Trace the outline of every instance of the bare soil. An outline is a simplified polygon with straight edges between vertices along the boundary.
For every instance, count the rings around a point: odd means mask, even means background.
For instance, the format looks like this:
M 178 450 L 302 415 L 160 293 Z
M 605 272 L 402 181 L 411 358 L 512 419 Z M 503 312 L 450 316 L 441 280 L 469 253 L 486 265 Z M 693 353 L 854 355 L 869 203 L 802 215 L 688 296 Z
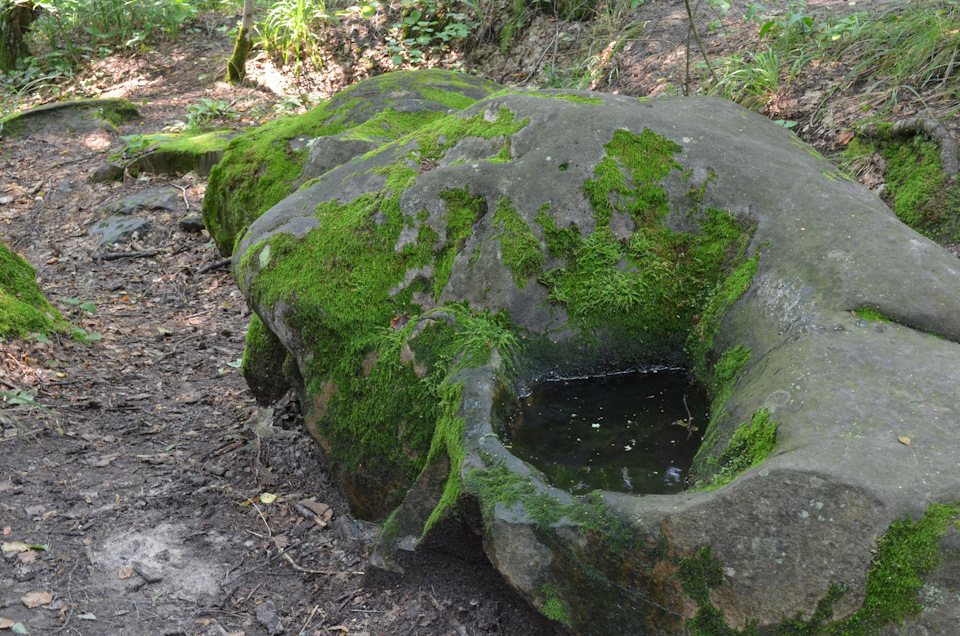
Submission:
M 398 573 L 370 569 L 366 559 L 377 528 L 351 519 L 338 483 L 314 442 L 301 431 L 297 404 L 288 398 L 267 412 L 254 403 L 236 365 L 242 354 L 249 310 L 227 271 L 214 267 L 221 258 L 208 236 L 178 229 L 180 217 L 199 213 L 206 181 L 194 174 L 133 179 L 110 185 L 88 183 L 88 178 L 124 145 L 120 135 L 102 132 L 69 136 L 52 132 L 1 141 L 0 238 L 29 259 L 47 296 L 73 323 L 102 337 L 88 346 L 59 336 L 48 341 L 0 341 L 0 391 L 31 389 L 50 411 L 7 404 L 2 413 L 13 419 L 0 432 L 0 533 L 4 546 L 0 570 L 0 629 L 20 622 L 30 634 L 493 634 L 556 635 L 568 631 L 538 614 L 503 581 L 483 555 L 480 538 L 453 519 L 440 525 L 416 553 L 400 553 Z M 280 110 L 301 109 L 356 80 L 391 68 L 383 48 L 383 30 L 371 25 L 330 29 L 326 65 L 294 75 L 261 54 L 249 64 L 250 81 L 237 88 L 218 81 L 233 45 L 215 27 L 234 23 L 236 15 L 202 15 L 180 40 L 134 55 L 108 57 L 84 72 L 74 86 L 89 95 L 126 97 L 139 106 L 140 118 L 121 127 L 121 135 L 154 132 L 188 119 L 187 105 L 224 102 L 232 117 L 211 122 L 239 128 L 256 125 Z M 681 71 L 687 24 L 682 1 L 647 0 L 631 18 L 648 26 L 610 62 L 595 88 L 635 95 L 656 93 Z M 587 27 L 540 16 L 523 32 L 510 56 L 483 37 L 446 58 L 503 82 L 542 81 L 552 42 L 563 29 L 580 34 Z M 160 185 L 173 185 L 180 194 L 174 209 L 136 212 L 153 227 L 112 250 L 101 248 L 88 230 L 109 202 Z M 838 132 L 863 115 L 854 93 L 831 102 L 830 119 L 800 131 L 811 143 L 829 147 Z M 816 105 L 812 93 L 840 79 L 844 69 L 822 68 L 817 76 L 795 81 L 775 116 L 803 115 Z M 711 50 L 730 52 L 755 36 L 740 21 L 746 2 L 736 1 L 724 28 L 706 37 Z M 809 0 L 810 10 L 855 10 L 848 2 Z M 96 303 L 95 315 L 73 301 Z

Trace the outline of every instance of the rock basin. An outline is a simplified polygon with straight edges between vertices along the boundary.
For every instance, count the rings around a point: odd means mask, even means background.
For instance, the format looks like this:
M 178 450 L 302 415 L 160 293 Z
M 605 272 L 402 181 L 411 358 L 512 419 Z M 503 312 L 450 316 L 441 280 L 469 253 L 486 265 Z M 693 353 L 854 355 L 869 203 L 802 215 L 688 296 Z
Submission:
M 726 101 L 698 98 L 643 100 L 591 93 L 503 91 L 327 171 L 253 221 L 235 243 L 234 273 L 255 313 L 244 363 L 247 379 L 267 395 L 290 385 L 300 393 L 308 428 L 338 465 L 357 514 L 387 518 L 381 541 L 386 559 L 392 546 L 413 547 L 435 519 L 454 510 L 483 531 L 488 556 L 505 578 L 546 614 L 582 633 L 718 633 L 750 625 L 771 629 L 789 620 L 815 633 L 877 633 L 904 619 L 913 629 L 942 634 L 960 618 L 960 411 L 960 266 L 952 255 L 900 223 L 885 205 L 782 127 Z M 502 444 L 505 397 L 546 374 L 625 369 L 646 364 L 689 364 L 712 393 L 711 423 L 690 472 L 698 491 L 641 496 L 602 491 L 580 498 L 555 488 Z

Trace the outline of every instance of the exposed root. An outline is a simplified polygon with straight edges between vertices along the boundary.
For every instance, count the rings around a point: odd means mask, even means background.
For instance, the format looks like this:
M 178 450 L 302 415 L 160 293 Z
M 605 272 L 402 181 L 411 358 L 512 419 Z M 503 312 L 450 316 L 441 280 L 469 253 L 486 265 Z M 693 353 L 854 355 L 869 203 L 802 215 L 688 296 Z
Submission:
M 860 127 L 859 131 L 867 136 L 887 140 L 899 137 L 921 134 L 937 142 L 941 150 L 941 165 L 944 173 L 952 180 L 957 181 L 960 170 L 960 159 L 958 159 L 958 144 L 951 136 L 942 123 L 935 119 L 921 116 L 917 116 L 897 121 L 888 128 L 880 129 L 875 121 Z

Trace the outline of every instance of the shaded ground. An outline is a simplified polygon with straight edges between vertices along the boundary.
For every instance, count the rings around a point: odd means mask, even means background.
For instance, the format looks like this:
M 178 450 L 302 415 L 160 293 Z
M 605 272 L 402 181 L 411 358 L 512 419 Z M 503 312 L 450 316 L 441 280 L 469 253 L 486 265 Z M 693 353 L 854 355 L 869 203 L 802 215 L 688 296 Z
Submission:
M 0 565 L 0 621 L 22 622 L 29 633 L 102 634 L 564 634 L 566 630 L 536 613 L 502 581 L 483 556 L 478 538 L 453 521 L 436 530 L 418 553 L 400 555 L 404 576 L 367 569 L 367 544 L 374 531 L 350 521 L 343 497 L 314 443 L 300 431 L 297 405 L 284 401 L 258 426 L 250 422 L 259 412 L 235 366 L 241 356 L 250 310 L 224 269 L 203 270 L 221 259 L 208 236 L 178 229 L 181 216 L 198 213 L 206 183 L 194 174 L 142 178 L 112 185 L 90 184 L 86 179 L 123 146 L 120 136 L 103 132 L 68 136 L 52 131 L 14 140 L 4 139 L 0 151 L 0 237 L 29 259 L 47 296 L 72 322 L 102 337 L 88 346 L 65 339 L 0 342 L 0 391 L 30 389 L 56 416 L 22 405 L 1 411 L 13 419 L 0 434 L 0 534 L 5 545 L 21 542 L 46 549 L 5 550 Z M 348 83 L 388 67 L 377 30 L 330 33 L 331 42 L 350 36 L 360 57 L 330 57 L 323 76 L 307 75 L 292 82 L 263 56 L 250 63 L 252 82 L 238 89 L 216 81 L 232 46 L 214 27 L 234 22 L 234 16 L 204 15 L 183 40 L 135 56 L 104 59 L 80 78 L 100 96 L 124 96 L 139 106 L 140 118 L 122 127 L 122 135 L 151 132 L 205 113 L 202 99 L 223 104 L 230 117 L 219 121 L 237 127 L 254 125 L 278 111 L 318 100 Z M 597 82 L 599 88 L 630 94 L 651 94 L 677 73 L 678 48 L 687 34 L 682 2 L 649 0 L 633 16 L 647 26 Z M 471 54 L 457 59 L 504 83 L 542 79 L 553 41 L 563 29 L 585 29 L 538 16 L 508 55 L 498 54 L 492 37 L 473 43 Z M 156 186 L 174 187 L 172 208 L 134 213 L 152 224 L 145 234 L 123 241 L 118 251 L 102 249 L 88 232 L 109 202 Z M 856 94 L 835 101 L 829 122 L 800 131 L 820 145 L 858 116 Z M 730 11 L 729 28 L 707 38 L 714 50 L 732 51 L 753 35 L 742 30 L 743 2 Z M 783 113 L 804 113 L 804 95 L 836 80 L 842 69 L 824 69 L 820 77 L 792 84 L 795 95 L 784 97 Z M 810 0 L 811 10 L 854 8 L 846 2 Z M 96 303 L 96 315 L 73 301 Z

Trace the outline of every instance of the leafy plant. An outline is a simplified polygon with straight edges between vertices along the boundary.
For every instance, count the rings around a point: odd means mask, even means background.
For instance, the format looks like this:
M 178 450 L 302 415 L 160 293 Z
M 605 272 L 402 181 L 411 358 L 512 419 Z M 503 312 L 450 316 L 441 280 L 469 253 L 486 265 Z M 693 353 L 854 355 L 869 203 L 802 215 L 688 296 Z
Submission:
M 325 0 L 277 0 L 271 4 L 264 21 L 258 25 L 264 46 L 271 55 L 278 56 L 286 64 L 308 58 L 312 60 L 316 68 L 322 67 L 322 62 L 319 56 L 318 37 L 314 29 L 317 24 L 329 21 L 333 16 L 327 11 Z
M 70 297 L 63 300 L 69 304 L 78 306 L 83 309 L 95 315 L 98 313 L 96 307 L 95 303 L 92 301 L 88 301 L 82 302 L 78 299 Z
M 440 53 L 449 51 L 452 40 L 466 38 L 478 24 L 471 16 L 465 13 L 450 11 L 449 7 L 443 2 L 435 0 L 424 3 L 411 0 L 401 0 L 401 20 L 394 24 L 388 37 L 386 49 L 397 68 L 407 61 L 415 64 L 424 59 L 429 51 Z
M 36 392 L 26 389 L 14 389 L 10 392 L 0 391 L 0 422 L 13 427 L 19 431 L 19 433 L 29 440 L 31 433 L 18 422 L 16 418 L 7 412 L 18 406 L 25 406 L 28 408 L 37 408 L 53 416 L 59 426 L 60 418 L 51 410 L 35 401 L 36 396 Z
M 234 118 L 238 115 L 231 110 L 231 104 L 223 100 L 214 100 L 207 98 L 202 98 L 197 102 L 190 104 L 185 107 L 186 119 L 186 126 L 189 128 L 198 128 L 204 126 L 213 120 Z

